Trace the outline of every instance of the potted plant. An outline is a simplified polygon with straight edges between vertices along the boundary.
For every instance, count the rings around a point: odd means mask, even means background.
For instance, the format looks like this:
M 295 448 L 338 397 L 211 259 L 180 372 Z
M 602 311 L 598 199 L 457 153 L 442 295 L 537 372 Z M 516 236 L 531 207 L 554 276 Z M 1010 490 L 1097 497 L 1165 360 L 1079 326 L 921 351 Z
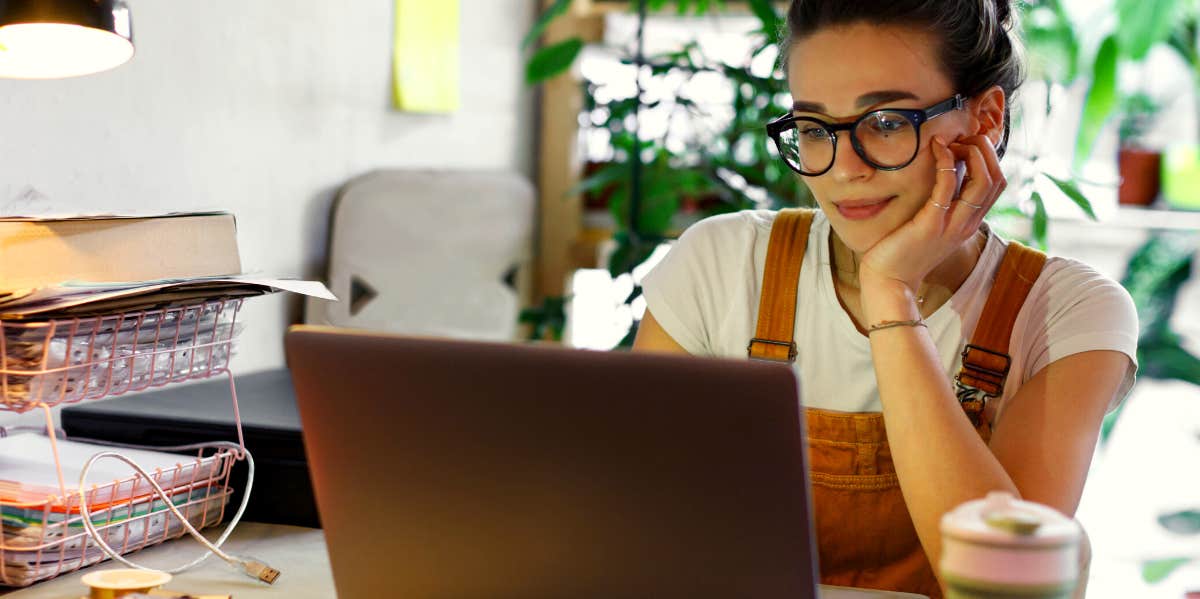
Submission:
M 1118 132 L 1119 137 L 1118 168 L 1120 179 L 1118 198 L 1119 204 L 1145 206 L 1151 204 L 1160 195 L 1162 152 L 1146 143 L 1146 135 L 1161 107 L 1159 103 L 1145 93 L 1139 92 L 1128 96 L 1121 102 Z

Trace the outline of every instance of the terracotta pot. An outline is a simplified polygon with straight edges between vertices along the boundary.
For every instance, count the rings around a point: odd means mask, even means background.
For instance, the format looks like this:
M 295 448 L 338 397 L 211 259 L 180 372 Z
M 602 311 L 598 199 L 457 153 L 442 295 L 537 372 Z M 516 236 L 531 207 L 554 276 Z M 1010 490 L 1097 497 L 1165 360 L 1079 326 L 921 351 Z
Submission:
M 1161 152 L 1129 147 L 1120 149 L 1118 155 L 1119 174 L 1121 179 L 1118 197 L 1119 204 L 1130 205 L 1150 205 L 1159 195 L 1161 180 Z

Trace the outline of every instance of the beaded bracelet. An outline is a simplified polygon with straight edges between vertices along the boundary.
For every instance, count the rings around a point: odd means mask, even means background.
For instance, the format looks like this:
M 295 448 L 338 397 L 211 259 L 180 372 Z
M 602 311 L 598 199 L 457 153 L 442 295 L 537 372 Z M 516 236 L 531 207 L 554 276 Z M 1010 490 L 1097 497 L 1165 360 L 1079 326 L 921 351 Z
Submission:
M 920 326 L 928 328 L 922 317 L 914 320 L 896 321 L 890 321 L 886 320 L 876 324 L 872 325 L 868 329 L 868 334 L 880 330 L 902 326 Z

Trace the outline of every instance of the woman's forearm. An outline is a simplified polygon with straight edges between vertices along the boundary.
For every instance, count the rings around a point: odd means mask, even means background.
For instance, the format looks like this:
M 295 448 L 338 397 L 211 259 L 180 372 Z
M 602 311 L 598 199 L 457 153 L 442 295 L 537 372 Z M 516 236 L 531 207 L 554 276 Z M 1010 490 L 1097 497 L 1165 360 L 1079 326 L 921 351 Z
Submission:
M 1014 483 L 965 416 L 942 365 L 938 352 L 926 328 L 919 326 L 898 326 L 870 333 L 871 351 L 891 453 L 907 506 L 924 549 L 936 569 L 941 547 L 939 524 L 943 514 L 963 502 L 984 496 L 990 490 L 1006 490 L 1019 495 Z M 861 289 L 866 326 L 886 321 L 912 320 L 920 316 L 917 306 L 908 290 L 886 282 Z

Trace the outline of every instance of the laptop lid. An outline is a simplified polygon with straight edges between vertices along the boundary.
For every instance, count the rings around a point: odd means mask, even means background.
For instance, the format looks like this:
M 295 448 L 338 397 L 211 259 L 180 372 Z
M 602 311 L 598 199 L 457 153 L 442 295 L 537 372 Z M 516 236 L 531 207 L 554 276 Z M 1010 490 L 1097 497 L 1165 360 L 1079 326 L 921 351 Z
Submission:
M 814 597 L 817 579 L 797 378 L 787 366 L 759 362 L 405 337 L 298 325 L 287 332 L 286 343 L 318 505 L 338 593 L 343 597 L 393 596 L 410 598 L 669 597 Z

